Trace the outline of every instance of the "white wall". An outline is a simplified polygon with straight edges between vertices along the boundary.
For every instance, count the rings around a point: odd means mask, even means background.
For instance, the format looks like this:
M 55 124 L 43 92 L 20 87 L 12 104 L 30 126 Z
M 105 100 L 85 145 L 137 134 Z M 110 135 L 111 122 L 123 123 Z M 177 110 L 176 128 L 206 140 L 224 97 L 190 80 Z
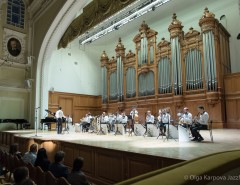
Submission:
M 81 94 L 96 95 L 101 95 L 101 79 L 100 60 L 99 54 L 101 51 L 84 48 L 80 48 L 77 40 L 76 40 L 70 44 L 68 48 L 65 49 L 55 50 L 52 55 L 50 62 L 49 70 L 49 74 L 48 81 L 49 79 L 48 89 L 54 88 L 54 91 L 64 92 L 68 92 Z

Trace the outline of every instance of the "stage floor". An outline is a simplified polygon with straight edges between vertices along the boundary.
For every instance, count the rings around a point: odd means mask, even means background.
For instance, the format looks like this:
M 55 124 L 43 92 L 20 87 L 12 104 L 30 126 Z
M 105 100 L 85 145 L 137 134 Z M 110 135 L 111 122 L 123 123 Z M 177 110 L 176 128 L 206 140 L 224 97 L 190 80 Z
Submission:
M 150 155 L 177 159 L 188 160 L 196 158 L 202 156 L 218 152 L 225 151 L 240 149 L 240 129 L 213 129 L 213 133 L 214 143 L 212 143 L 210 138 L 209 131 L 200 131 L 205 140 L 201 142 L 181 142 L 172 139 L 166 140 L 160 136 L 158 139 L 155 137 L 150 137 L 136 136 L 121 135 L 114 135 L 114 132 L 107 135 L 98 135 L 95 133 L 76 133 L 73 128 L 70 127 L 69 133 L 65 132 L 66 133 L 58 135 L 55 131 L 45 131 L 39 130 L 37 134 L 38 139 L 47 140 L 59 140 L 68 141 L 72 143 L 76 143 L 80 144 L 93 146 L 117 150 Z M 32 130 L 18 130 L 14 131 L 8 131 L 6 132 L 16 133 L 17 135 L 21 135 L 21 137 L 35 137 L 36 133 Z

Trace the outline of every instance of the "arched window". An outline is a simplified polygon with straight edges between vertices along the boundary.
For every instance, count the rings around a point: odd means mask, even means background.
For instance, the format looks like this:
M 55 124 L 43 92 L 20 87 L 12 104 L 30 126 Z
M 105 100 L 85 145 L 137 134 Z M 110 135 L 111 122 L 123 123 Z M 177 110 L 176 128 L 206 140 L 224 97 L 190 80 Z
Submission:
M 7 9 L 7 24 L 9 24 L 17 27 L 24 28 L 24 20 L 25 10 L 25 6 L 22 0 L 8 0 Z

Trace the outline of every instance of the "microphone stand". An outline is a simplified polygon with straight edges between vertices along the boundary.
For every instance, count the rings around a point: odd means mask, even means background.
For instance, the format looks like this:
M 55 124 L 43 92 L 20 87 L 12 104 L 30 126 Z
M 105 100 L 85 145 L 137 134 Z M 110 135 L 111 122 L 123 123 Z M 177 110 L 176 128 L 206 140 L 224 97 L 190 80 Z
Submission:
M 175 141 L 177 140 L 173 138 L 170 132 L 169 126 L 170 122 L 170 115 L 168 115 L 168 119 L 167 128 L 167 136 L 166 137 L 163 141 L 167 140 L 168 142 L 168 139 L 174 139 Z
M 38 127 L 37 116 L 37 112 L 40 107 L 36 107 L 38 108 L 35 108 L 35 135 L 31 137 L 42 137 L 38 135 Z
M 117 134 L 121 135 L 121 133 L 118 129 L 118 124 L 119 120 L 118 122 L 119 114 L 117 114 L 116 121 L 116 127 L 114 135 L 116 136 Z

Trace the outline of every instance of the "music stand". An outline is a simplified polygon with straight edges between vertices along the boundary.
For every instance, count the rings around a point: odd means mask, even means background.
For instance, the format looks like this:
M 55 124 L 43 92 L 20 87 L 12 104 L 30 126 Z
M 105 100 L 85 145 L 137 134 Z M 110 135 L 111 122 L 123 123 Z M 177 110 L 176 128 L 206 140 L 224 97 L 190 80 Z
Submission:
M 37 112 L 40 107 L 36 107 L 38 108 L 35 108 L 35 135 L 30 137 L 41 137 L 43 136 L 39 136 L 38 133 L 38 127 L 37 116 Z
M 144 137 L 148 136 L 147 137 L 149 136 L 150 138 L 152 135 L 151 130 L 148 128 L 147 127 L 148 123 L 149 124 L 151 123 L 149 122 L 150 123 L 146 122 L 146 130 L 143 136 Z M 152 122 L 152 124 L 153 124 L 153 123 Z
M 104 132 L 101 126 L 102 122 L 100 120 L 100 129 L 97 133 L 97 135 L 104 135 Z
M 177 140 L 173 138 L 170 132 L 169 126 L 170 122 L 169 118 L 168 121 L 167 126 L 168 124 L 167 129 L 167 135 L 165 139 L 163 141 L 165 142 L 166 139 L 168 142 L 168 139 L 174 139 L 176 142 Z
M 68 121 L 66 119 L 65 121 L 65 127 L 63 131 L 63 134 L 66 130 L 69 135 L 69 132 Z
M 114 132 L 115 137 L 117 134 L 122 135 L 122 134 L 118 129 L 118 123 L 119 121 L 118 120 L 119 114 L 117 114 L 116 121 L 117 128 L 115 128 L 115 134 Z M 120 122 L 120 124 L 121 124 L 121 123 Z
M 116 127 L 117 127 L 114 134 L 115 136 L 118 135 L 122 135 L 118 128 L 118 122 L 120 121 L 116 120 Z M 120 124 L 121 124 L 121 123 L 120 122 Z
M 158 125 L 159 129 L 159 133 L 157 137 L 158 140 L 159 136 L 161 136 L 161 134 L 163 139 L 163 134 L 161 130 L 161 126 L 160 126 L 162 122 L 161 122 L 159 126 Z

